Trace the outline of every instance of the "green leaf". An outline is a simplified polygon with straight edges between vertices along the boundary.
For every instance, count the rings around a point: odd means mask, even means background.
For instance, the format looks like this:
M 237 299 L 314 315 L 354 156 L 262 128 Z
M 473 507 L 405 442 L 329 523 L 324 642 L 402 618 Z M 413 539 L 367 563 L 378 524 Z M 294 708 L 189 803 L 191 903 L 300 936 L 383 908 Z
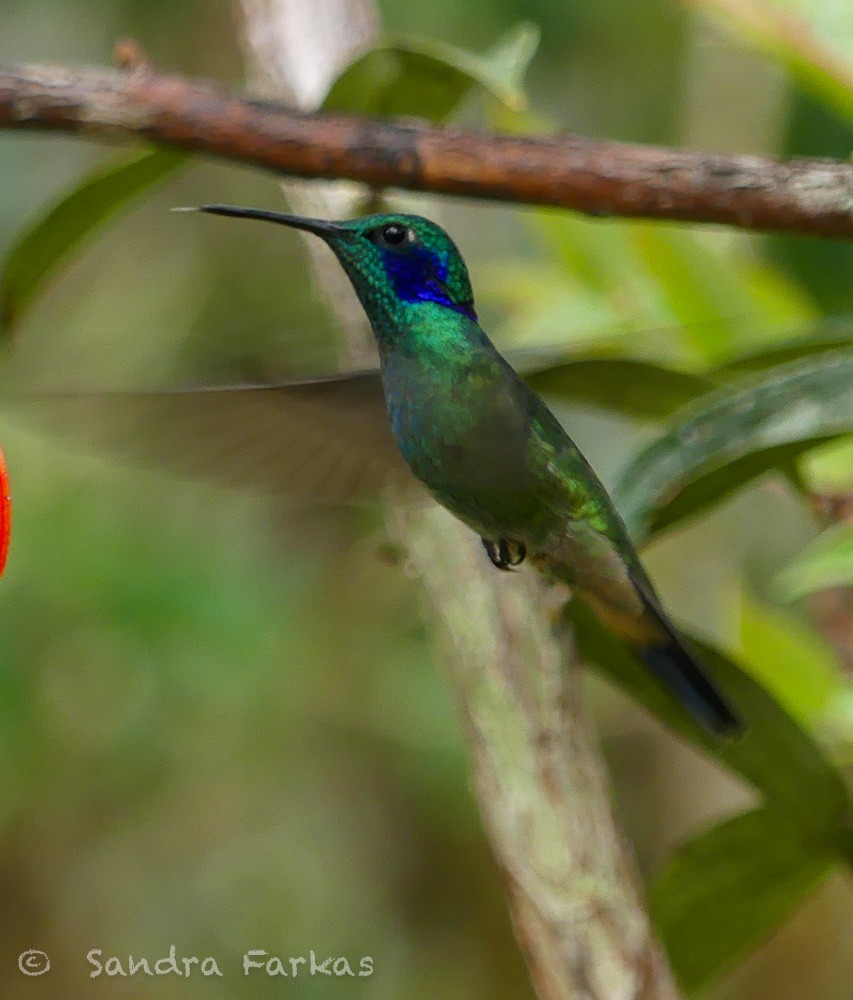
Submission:
M 186 160 L 186 153 L 156 150 L 148 151 L 91 174 L 49 210 L 37 223 L 21 236 L 8 257 L 0 282 L 0 313 L 4 330 L 7 334 L 13 331 L 28 306 L 46 283 L 85 241 L 132 199 L 176 170 Z
M 444 121 L 469 91 L 479 86 L 511 109 L 524 109 L 527 103 L 522 87 L 523 76 L 539 42 L 539 29 L 532 24 L 522 23 L 506 35 L 488 52 L 478 55 L 435 40 L 410 37 L 389 38 L 358 58 L 345 69 L 332 86 L 323 104 L 323 110 L 354 113 L 375 117 L 408 116 Z
M 537 392 L 642 419 L 663 418 L 714 390 L 747 374 L 758 374 L 798 359 L 811 358 L 843 348 L 853 348 L 853 316 L 839 315 L 824 318 L 809 327 L 809 333 L 769 347 L 741 355 L 704 374 L 669 368 L 630 356 L 602 357 L 602 353 L 622 352 L 638 343 L 661 336 L 673 341 L 690 329 L 684 326 L 670 330 L 631 334 L 630 339 L 612 336 L 598 345 L 583 344 L 572 349 L 556 348 L 549 350 L 539 348 L 515 349 L 504 352 L 509 360 Z
M 810 324 L 808 333 L 764 348 L 737 356 L 714 370 L 714 376 L 726 380 L 748 373 L 759 373 L 786 363 L 853 346 L 853 315 L 841 314 L 821 318 L 815 324 Z
M 842 497 L 850 492 L 853 481 L 853 435 L 846 435 L 808 452 L 797 465 L 809 492 L 830 496 Z
M 813 318 L 787 283 L 742 252 L 735 263 L 706 237 L 682 227 L 627 220 L 591 220 L 551 210 L 540 210 L 524 216 L 534 235 L 538 236 L 548 257 L 563 269 L 550 279 L 553 290 L 561 286 L 570 293 L 582 288 L 598 297 L 600 308 L 609 308 L 620 332 L 657 328 L 670 334 L 662 344 L 656 358 L 665 358 L 677 351 L 690 362 L 718 361 L 751 343 L 766 324 L 795 324 Z M 537 297 L 547 303 L 555 292 Z
M 735 740 L 720 740 L 709 735 L 659 682 L 623 646 L 578 600 L 569 608 L 577 646 L 583 660 L 604 673 L 668 726 L 755 786 L 768 803 L 823 849 L 843 853 L 853 862 L 853 808 L 844 779 L 810 734 L 783 709 L 772 695 L 735 662 L 711 646 L 688 637 L 704 667 L 734 707 L 745 726 L 745 733 Z
M 829 529 L 822 534 L 791 563 L 777 578 L 777 586 L 786 600 L 795 600 L 807 594 L 828 588 L 853 584 L 853 525 L 839 525 Z
M 529 104 L 524 88 L 524 79 L 531 63 L 539 47 L 541 36 L 541 30 L 534 22 L 524 21 L 516 25 L 502 36 L 479 60 L 484 72 L 483 79 L 493 81 L 490 88 L 508 109 L 521 112 L 527 110 Z
M 744 261 L 740 267 L 733 267 L 730 259 L 713 250 L 695 233 L 684 227 L 636 222 L 629 229 L 630 238 L 658 290 L 699 356 L 714 359 L 725 357 L 731 353 L 737 326 L 730 317 L 758 317 L 758 304 L 754 293 L 747 282 L 749 265 Z
M 798 830 L 772 809 L 762 808 L 735 817 L 699 835 L 678 850 L 650 886 L 649 901 L 651 914 L 666 946 L 675 973 L 686 991 L 696 992 L 752 950 L 784 922 L 829 873 L 834 859 L 831 854 L 808 842 Z
M 538 236 L 546 252 L 562 269 L 570 285 L 579 285 L 596 295 L 604 305 L 609 305 L 622 322 L 636 328 L 670 326 L 677 319 L 667 307 L 656 280 L 647 267 L 639 249 L 632 239 L 632 223 L 618 219 L 598 220 L 550 209 L 541 209 L 525 216 L 534 234 Z
M 658 418 L 670 415 L 675 410 L 715 388 L 717 384 L 702 376 L 666 368 L 643 361 L 627 359 L 585 358 L 581 357 L 538 369 L 525 375 L 525 379 L 537 392 L 592 405 L 639 418 Z
M 617 504 L 636 542 L 641 543 L 651 534 L 701 510 L 768 469 L 789 466 L 798 455 L 815 444 L 853 430 L 853 350 L 833 352 L 771 370 L 763 379 L 710 393 L 676 417 L 670 431 L 647 448 L 628 466 L 615 493 Z
M 801 87 L 848 119 L 853 122 L 853 61 L 850 42 L 853 38 L 848 34 L 847 51 L 842 47 L 844 34 L 836 13 L 844 9 L 843 5 L 836 7 L 835 23 L 820 24 L 813 4 L 797 0 L 788 0 L 786 11 L 757 0 L 682 0 L 730 29 L 742 40 L 784 67 Z
M 739 596 L 741 659 L 753 677 L 774 694 L 789 713 L 803 725 L 820 724 L 833 699 L 840 695 L 845 687 L 833 652 L 813 630 L 792 616 L 759 604 L 748 592 Z

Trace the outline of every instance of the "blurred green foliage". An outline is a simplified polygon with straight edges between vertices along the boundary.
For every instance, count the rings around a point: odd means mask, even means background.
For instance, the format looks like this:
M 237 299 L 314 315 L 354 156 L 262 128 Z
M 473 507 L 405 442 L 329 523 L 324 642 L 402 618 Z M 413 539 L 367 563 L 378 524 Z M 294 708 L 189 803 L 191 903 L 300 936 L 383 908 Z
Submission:
M 512 109 L 523 110 L 528 105 L 523 86 L 523 77 L 538 46 L 539 32 L 534 25 L 522 24 L 502 38 L 490 51 L 481 56 L 432 40 L 413 38 L 387 39 L 358 58 L 337 78 L 323 102 L 324 110 L 362 114 L 368 116 L 414 116 L 444 121 L 472 89 L 479 86 Z
M 1 864 L 7 891 L 0 936 L 3 996 L 64 996 L 81 988 L 91 947 L 109 955 L 216 955 L 224 978 L 111 981 L 126 996 L 278 995 L 281 982 L 241 971 L 242 954 L 374 956 L 375 975 L 363 980 L 296 979 L 285 986 L 319 996 L 514 998 L 531 995 L 467 787 L 464 754 L 448 695 L 434 666 L 415 586 L 385 558 L 378 513 L 304 510 L 110 465 L 3 420 L 16 512 L 10 565 L 0 587 L 0 769 L 3 778 Z M 729 770 L 713 767 L 688 746 L 701 738 L 625 655 L 581 615 L 577 628 L 586 655 L 686 738 L 678 743 L 610 688 L 590 679 L 619 807 L 651 887 L 652 909 L 690 996 L 846 999 L 853 971 L 853 895 L 840 867 L 853 853 L 844 765 L 853 741 L 852 691 L 811 608 L 780 603 L 819 588 L 849 581 L 849 533 L 836 528 L 806 548 L 818 529 L 805 498 L 811 490 L 853 490 L 850 448 L 799 458 L 805 448 L 853 427 L 848 376 L 853 319 L 827 319 L 828 310 L 853 310 L 852 248 L 834 243 L 455 203 L 422 197 L 404 203 L 449 225 L 468 259 L 485 324 L 502 347 L 517 349 L 605 480 L 616 484 L 637 533 L 656 529 L 647 560 L 669 606 L 709 643 L 705 656 L 754 725 L 740 745 L 704 748 Z M 7 383 L 50 386 L 191 381 L 329 370 L 335 363 L 334 330 L 312 292 L 300 244 L 276 232 L 263 243 L 251 226 L 211 230 L 166 209 L 205 200 L 276 205 L 276 184 L 244 168 L 196 162 L 96 235 L 92 229 L 153 179 L 144 154 L 104 174 L 105 154 L 81 142 L 6 134 L 0 142 L 0 253 L 14 262 L 5 284 L 26 304 L 5 371 Z M 719 17 L 720 4 L 596 0 L 587 4 L 384 0 L 386 26 L 401 36 L 347 70 L 332 92 L 333 106 L 497 123 L 506 128 L 572 127 L 596 135 L 773 153 L 848 156 L 852 145 L 844 67 L 853 56 L 853 24 L 834 22 L 830 0 L 790 3 L 838 63 L 814 58 L 802 29 L 780 37 L 774 6 L 762 32 Z M 10 0 L 0 11 L 0 57 L 17 61 L 106 62 L 115 36 L 135 35 L 156 65 L 239 85 L 241 72 L 227 3 Z M 35 944 L 52 955 L 53 973 L 33 982 L 18 974 L 14 956 Z M 542 46 L 521 89 L 532 37 L 521 17 L 542 27 Z M 86 236 L 91 246 L 60 277 L 50 268 Z
M 837 525 L 828 529 L 821 535 L 794 561 L 779 575 L 779 583 L 782 594 L 792 600 L 800 598 L 805 594 L 834 587 L 849 586 L 853 581 L 853 525 Z

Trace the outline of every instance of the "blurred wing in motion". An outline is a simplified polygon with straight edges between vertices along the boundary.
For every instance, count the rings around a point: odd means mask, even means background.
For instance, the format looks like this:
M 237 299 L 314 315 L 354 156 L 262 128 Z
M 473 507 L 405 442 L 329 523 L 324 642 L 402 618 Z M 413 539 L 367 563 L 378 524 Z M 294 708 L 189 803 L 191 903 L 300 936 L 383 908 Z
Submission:
M 373 371 L 278 385 L 244 385 L 135 392 L 70 392 L 18 397 L 12 407 L 49 433 L 66 437 L 90 450 L 191 478 L 204 479 L 233 488 L 251 489 L 293 501 L 320 504 L 362 503 L 377 500 L 386 488 L 420 487 L 403 461 L 390 431 L 379 373 Z

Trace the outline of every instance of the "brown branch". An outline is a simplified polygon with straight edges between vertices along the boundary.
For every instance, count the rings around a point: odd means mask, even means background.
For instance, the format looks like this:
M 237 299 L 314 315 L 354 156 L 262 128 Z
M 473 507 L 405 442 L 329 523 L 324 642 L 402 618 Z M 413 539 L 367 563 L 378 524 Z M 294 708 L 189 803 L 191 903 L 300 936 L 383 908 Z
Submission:
M 158 143 L 221 156 L 298 177 L 350 179 L 376 185 L 569 208 L 589 213 L 719 223 L 745 228 L 833 237 L 853 237 L 853 164 L 819 159 L 782 161 L 753 156 L 724 157 L 697 152 L 596 140 L 574 135 L 518 137 L 348 116 L 302 113 L 271 103 L 247 100 L 183 78 L 150 73 L 30 66 L 0 66 L 0 127 L 58 130 L 104 139 L 139 137 Z
M 484 562 L 472 533 L 441 508 L 398 508 L 391 513 L 391 527 L 422 584 L 449 682 L 453 687 L 464 728 L 477 799 L 484 827 L 504 877 L 514 927 L 539 1000 L 677 1000 L 681 996 L 645 908 L 643 891 L 611 804 L 609 782 L 599 746 L 583 708 L 580 688 L 581 672 L 568 637 L 552 628 L 553 612 L 564 605 L 566 594 L 552 590 L 530 570 L 502 580 Z

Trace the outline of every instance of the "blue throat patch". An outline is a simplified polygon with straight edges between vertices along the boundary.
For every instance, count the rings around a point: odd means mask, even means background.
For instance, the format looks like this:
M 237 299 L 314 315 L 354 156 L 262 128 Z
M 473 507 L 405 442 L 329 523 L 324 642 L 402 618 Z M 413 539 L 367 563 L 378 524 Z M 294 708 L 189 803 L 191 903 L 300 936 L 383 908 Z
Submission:
M 383 251 L 383 263 L 396 295 L 400 300 L 412 303 L 430 301 L 446 306 L 476 322 L 477 316 L 472 303 L 459 303 L 453 301 L 445 283 L 448 275 L 447 261 L 423 246 L 416 246 L 403 252 Z

